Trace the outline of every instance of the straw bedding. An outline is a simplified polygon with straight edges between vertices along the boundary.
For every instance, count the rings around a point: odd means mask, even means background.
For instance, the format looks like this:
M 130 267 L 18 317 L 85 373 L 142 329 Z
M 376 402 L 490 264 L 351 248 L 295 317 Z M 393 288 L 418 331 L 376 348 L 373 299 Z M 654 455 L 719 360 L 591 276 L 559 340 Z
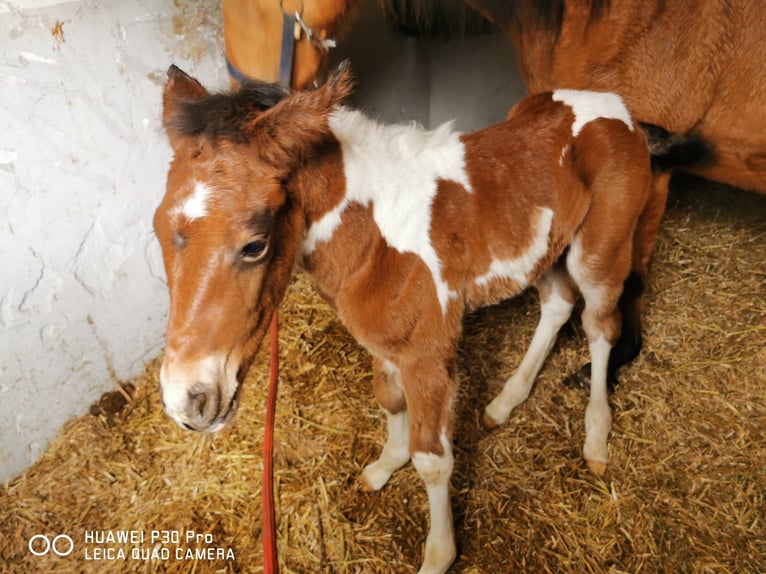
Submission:
M 451 572 L 470 574 L 516 572 L 584 573 L 631 572 L 758 573 L 766 568 L 766 198 L 694 180 L 675 184 L 657 248 L 645 308 L 645 348 L 639 359 L 621 373 L 621 384 L 611 398 L 614 415 L 610 468 L 602 480 L 589 473 L 580 458 L 587 393 L 559 382 L 588 359 L 586 345 L 577 323 L 563 332 L 528 401 L 498 430 L 488 433 L 479 422 L 483 408 L 518 364 L 538 318 L 536 296 L 531 294 L 468 316 L 460 356 L 461 391 L 456 409 L 454 503 L 459 556 Z M 215 437 L 183 432 L 165 416 L 158 401 L 158 359 L 129 387 L 94 404 L 89 414 L 70 422 L 33 467 L 0 489 L 0 565 L 8 572 L 261 572 L 260 488 L 262 425 L 266 380 L 266 353 L 262 353 L 246 383 L 243 404 L 235 424 Z M 363 466 L 379 453 L 384 435 L 384 422 L 371 394 L 370 361 L 302 277 L 297 278 L 283 306 L 281 340 L 282 370 L 276 434 L 277 517 L 281 567 L 284 573 L 416 572 L 426 531 L 427 508 L 424 490 L 414 470 L 408 465 L 379 493 L 361 493 L 355 482 Z M 75 549 L 68 557 L 33 556 L 26 545 L 33 534 L 71 535 Z M 147 553 L 164 547 L 148 541 L 151 531 L 179 531 L 181 544 L 168 544 L 170 559 L 130 558 L 134 546 Z M 86 542 L 86 532 L 137 530 L 146 536 L 144 544 Z M 229 556 L 176 557 L 175 547 L 231 549 Z M 92 560 L 99 545 L 124 550 L 126 559 Z M 209 534 L 209 543 L 183 541 L 186 531 Z

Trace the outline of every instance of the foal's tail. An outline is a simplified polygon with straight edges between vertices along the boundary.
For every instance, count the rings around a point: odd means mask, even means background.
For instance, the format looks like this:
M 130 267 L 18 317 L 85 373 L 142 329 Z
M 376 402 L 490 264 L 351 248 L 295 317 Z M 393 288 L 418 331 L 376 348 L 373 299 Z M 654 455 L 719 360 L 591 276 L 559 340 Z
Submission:
M 651 159 L 651 164 L 654 171 L 666 172 L 679 168 L 699 167 L 711 164 L 715 159 L 715 152 L 712 144 L 699 135 L 692 133 L 682 134 L 670 132 L 663 128 L 654 124 L 640 123 L 647 137 Z

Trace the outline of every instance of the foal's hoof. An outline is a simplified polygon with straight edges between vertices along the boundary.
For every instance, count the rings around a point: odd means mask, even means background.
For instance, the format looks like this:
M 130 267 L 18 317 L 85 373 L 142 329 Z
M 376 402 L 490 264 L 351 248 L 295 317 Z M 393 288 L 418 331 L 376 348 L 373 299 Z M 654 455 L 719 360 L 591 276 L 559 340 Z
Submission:
M 493 418 L 485 411 L 482 418 L 482 422 L 484 427 L 488 430 L 493 430 L 500 426 L 501 423 L 497 421 Z
M 375 492 L 380 490 L 388 482 L 393 472 L 389 469 L 384 468 L 380 461 L 376 461 L 366 466 L 360 476 L 358 480 L 361 490 L 367 492 Z
M 374 488 L 367 479 L 364 475 L 360 475 L 357 480 L 358 486 L 360 491 L 369 493 L 374 492 L 379 489 Z
M 601 477 L 606 473 L 607 467 L 607 462 L 594 460 L 586 460 L 587 465 L 591 472 L 593 472 L 596 476 Z

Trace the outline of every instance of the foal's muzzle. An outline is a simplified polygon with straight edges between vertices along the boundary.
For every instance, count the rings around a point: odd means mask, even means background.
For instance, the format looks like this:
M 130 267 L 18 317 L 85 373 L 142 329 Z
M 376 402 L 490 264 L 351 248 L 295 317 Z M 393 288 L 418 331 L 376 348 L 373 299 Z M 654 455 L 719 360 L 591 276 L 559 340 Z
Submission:
M 233 418 L 238 407 L 240 386 L 234 376 L 227 378 L 224 358 L 210 357 L 192 362 L 183 362 L 166 358 L 161 369 L 160 376 L 162 400 L 166 413 L 185 429 L 203 432 L 217 432 L 226 426 Z

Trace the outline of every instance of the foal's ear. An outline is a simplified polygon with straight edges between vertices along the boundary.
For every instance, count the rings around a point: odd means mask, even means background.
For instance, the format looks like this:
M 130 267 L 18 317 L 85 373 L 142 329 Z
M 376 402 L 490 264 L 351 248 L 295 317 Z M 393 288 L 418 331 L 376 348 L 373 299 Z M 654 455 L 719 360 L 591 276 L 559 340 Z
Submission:
M 348 61 L 344 61 L 322 87 L 312 91 L 294 93 L 254 118 L 246 130 L 246 134 L 250 140 L 258 149 L 261 156 L 278 167 L 289 167 L 299 160 L 314 147 L 326 139 L 330 132 L 328 118 L 337 105 L 341 104 L 350 94 L 353 88 L 353 83 Z
M 163 125 L 175 150 L 180 137 L 177 127 L 180 119 L 181 107 L 183 103 L 203 99 L 209 95 L 208 91 L 195 79 L 176 66 L 172 64 L 167 72 L 167 80 L 163 88 Z
M 329 78 L 324 86 L 334 91 L 335 95 L 338 97 L 340 102 L 349 96 L 353 90 L 353 79 L 350 67 L 350 63 L 348 59 L 341 62 Z

